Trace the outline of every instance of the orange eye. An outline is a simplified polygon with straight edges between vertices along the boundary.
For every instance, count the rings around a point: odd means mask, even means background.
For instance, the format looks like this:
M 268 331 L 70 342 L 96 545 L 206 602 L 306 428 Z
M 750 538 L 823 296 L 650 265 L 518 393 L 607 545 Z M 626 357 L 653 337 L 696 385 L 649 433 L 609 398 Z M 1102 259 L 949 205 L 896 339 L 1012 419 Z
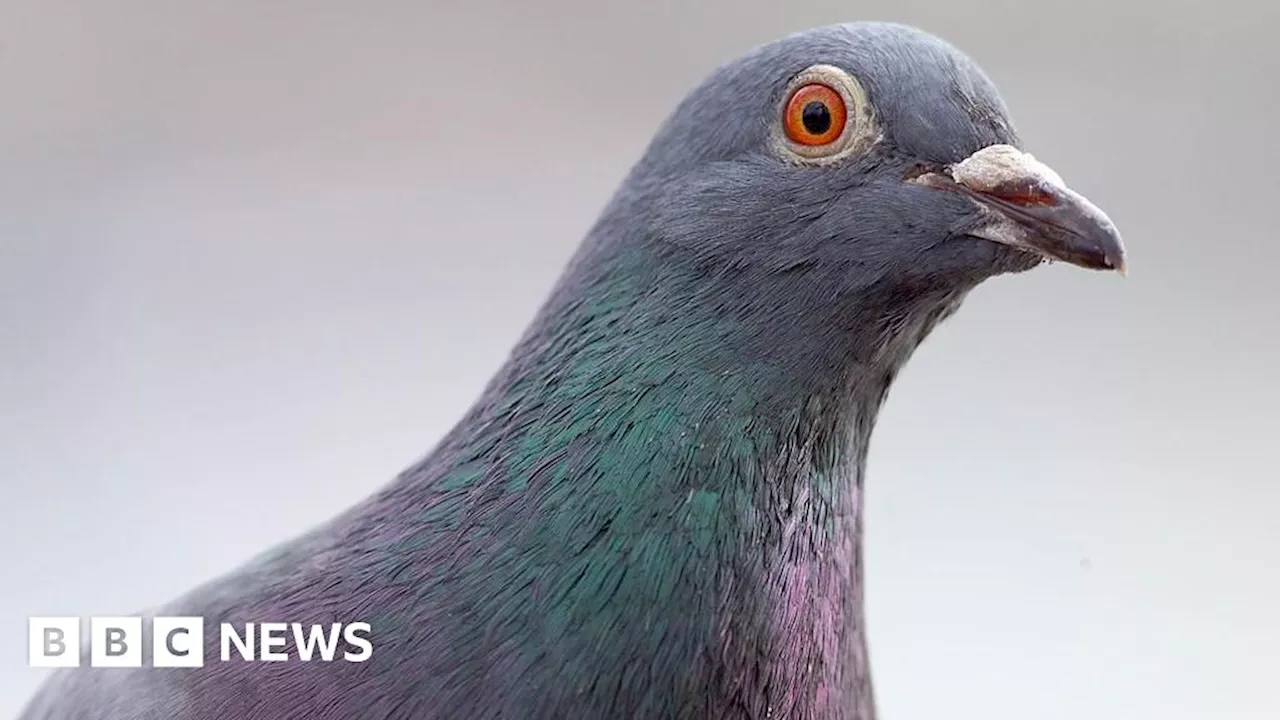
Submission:
M 789 139 L 798 144 L 809 146 L 817 146 L 829 144 L 839 138 L 844 130 L 847 116 L 846 104 L 840 93 L 825 84 L 811 83 L 798 88 L 787 102 L 784 119 L 785 132 Z

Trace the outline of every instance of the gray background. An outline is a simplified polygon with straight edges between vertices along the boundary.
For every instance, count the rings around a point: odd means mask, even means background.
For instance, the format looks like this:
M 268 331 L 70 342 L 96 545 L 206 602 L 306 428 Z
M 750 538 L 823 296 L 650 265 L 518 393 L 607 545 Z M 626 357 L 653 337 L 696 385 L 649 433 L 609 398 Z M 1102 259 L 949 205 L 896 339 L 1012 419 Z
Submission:
M 788 31 L 849 19 L 896 19 L 925 27 L 966 49 L 998 82 L 1030 149 L 1111 214 L 1128 239 L 1130 279 L 1057 266 L 988 283 L 921 349 L 892 392 L 871 452 L 868 525 L 870 638 L 883 716 L 898 720 L 937 718 L 1275 719 L 1280 651 L 1280 487 L 1273 464 L 1280 404 L 1275 286 L 1280 49 L 1274 41 L 1280 5 L 1272 2 L 676 2 L 123 1 L 0 0 L 0 689 L 0 717 L 12 716 L 42 675 L 24 666 L 27 615 L 126 613 L 168 598 L 352 504 L 430 448 L 472 401 L 546 293 L 570 251 L 667 111 L 713 65 Z

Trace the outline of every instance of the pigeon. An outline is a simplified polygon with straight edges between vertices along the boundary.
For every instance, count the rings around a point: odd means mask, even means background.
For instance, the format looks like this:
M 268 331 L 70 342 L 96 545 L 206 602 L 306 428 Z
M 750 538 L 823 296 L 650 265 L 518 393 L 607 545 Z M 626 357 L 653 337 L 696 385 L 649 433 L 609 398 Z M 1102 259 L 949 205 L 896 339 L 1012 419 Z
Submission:
M 807 30 L 763 45 L 711 72 L 668 116 L 588 233 L 523 336 L 469 411 L 432 451 L 350 510 L 146 615 L 204 617 L 205 662 L 200 668 L 68 668 L 55 671 L 20 718 L 27 720 L 346 720 L 550 718 L 871 720 L 876 716 L 863 611 L 862 492 L 869 439 L 891 383 L 919 344 L 981 281 L 1055 260 L 1092 270 L 1126 271 L 1120 233 L 1104 213 L 1023 148 L 996 87 L 967 55 L 927 32 L 894 23 L 849 23 Z M 261 662 L 221 656 L 220 624 L 367 622 L 370 652 L 360 660 Z

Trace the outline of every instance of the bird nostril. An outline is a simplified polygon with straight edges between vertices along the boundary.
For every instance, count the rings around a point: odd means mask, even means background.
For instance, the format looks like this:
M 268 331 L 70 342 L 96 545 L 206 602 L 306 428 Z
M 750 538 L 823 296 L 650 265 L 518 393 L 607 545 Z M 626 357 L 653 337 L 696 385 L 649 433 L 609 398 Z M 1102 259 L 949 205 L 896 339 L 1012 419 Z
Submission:
M 1041 181 L 1035 178 L 1019 178 L 997 184 L 984 193 L 1021 206 L 1050 206 L 1058 204 L 1058 196 Z

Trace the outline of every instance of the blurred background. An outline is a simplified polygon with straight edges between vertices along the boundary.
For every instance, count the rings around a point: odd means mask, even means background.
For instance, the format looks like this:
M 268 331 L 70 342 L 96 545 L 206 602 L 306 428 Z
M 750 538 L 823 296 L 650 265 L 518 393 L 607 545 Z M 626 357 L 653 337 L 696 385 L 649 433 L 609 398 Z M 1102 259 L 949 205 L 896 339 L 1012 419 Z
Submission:
M 989 282 L 920 349 L 892 392 L 871 451 L 867 524 L 870 639 L 880 707 L 885 719 L 1280 718 L 1274 673 L 1280 668 L 1280 481 L 1274 449 L 1280 424 L 1280 328 L 1276 305 L 1280 76 L 1277 3 L 1084 0 L 1069 3 L 892 1 L 344 1 L 0 0 L 0 671 L 0 718 L 14 715 L 44 674 L 25 666 L 27 616 L 126 614 L 165 600 L 340 511 L 425 453 L 465 410 L 521 332 L 573 248 L 672 105 L 717 64 L 787 32 L 833 22 L 877 18 L 918 24 L 968 51 L 998 83 L 1029 149 L 1112 215 L 1130 245 L 1129 279 L 1058 266 Z

